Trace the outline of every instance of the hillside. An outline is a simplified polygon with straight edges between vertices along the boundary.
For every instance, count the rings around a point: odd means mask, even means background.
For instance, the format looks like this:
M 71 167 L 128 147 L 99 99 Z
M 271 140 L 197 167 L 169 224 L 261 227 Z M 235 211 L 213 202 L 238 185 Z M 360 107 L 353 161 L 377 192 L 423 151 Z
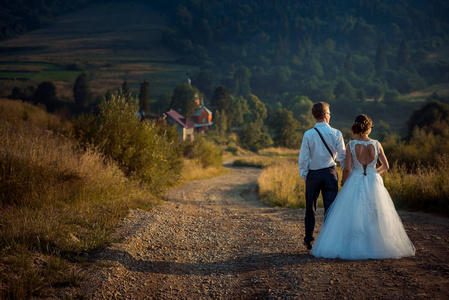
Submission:
M 174 86 L 185 80 L 186 72 L 192 72 L 196 68 L 175 63 L 180 56 L 160 44 L 161 31 L 168 25 L 167 19 L 149 6 L 131 2 L 117 2 L 113 3 L 92 4 L 76 12 L 61 16 L 48 26 L 5 41 L 0 41 L 0 96 L 8 96 L 14 86 L 24 87 L 30 85 L 36 85 L 43 81 L 53 81 L 58 89 L 59 97 L 72 97 L 71 89 L 77 76 L 82 72 L 88 72 L 93 92 L 104 95 L 108 89 L 119 88 L 126 79 L 133 91 L 137 91 L 139 84 L 145 80 L 149 81 L 152 96 L 171 92 Z
M 303 128 L 307 127 L 301 116 L 310 112 L 305 103 L 328 101 L 335 113 L 331 124 L 340 129 L 347 129 L 358 113 L 369 113 L 376 124 L 383 124 L 384 132 L 376 131 L 373 136 L 378 139 L 386 130 L 404 134 L 406 123 L 413 110 L 420 107 L 427 98 L 435 92 L 447 96 L 449 80 L 448 23 L 444 16 L 449 7 L 445 1 L 433 1 L 423 6 L 419 1 L 361 1 L 347 0 L 336 3 L 327 0 L 294 2 L 266 0 L 260 1 L 153 1 L 151 7 L 138 0 L 125 2 L 102 0 L 92 0 L 91 4 L 76 12 L 61 16 L 52 25 L 0 43 L 0 96 L 8 96 L 14 87 L 36 86 L 43 81 L 52 81 L 56 86 L 59 100 L 73 101 L 72 86 L 80 73 L 87 72 L 90 86 L 98 101 L 107 91 L 120 88 L 126 80 L 135 96 L 139 92 L 139 84 L 145 80 L 149 81 L 152 101 L 164 94 L 170 94 L 177 85 L 185 81 L 186 73 L 191 74 L 192 85 L 205 95 L 206 104 L 213 103 L 212 95 L 215 88 L 223 84 L 235 99 L 255 94 L 265 105 L 268 113 L 263 125 L 268 128 L 277 109 L 284 108 L 292 112 Z M 151 107 L 168 106 L 169 97 L 163 97 L 160 103 Z M 235 113 L 224 110 L 229 116 Z

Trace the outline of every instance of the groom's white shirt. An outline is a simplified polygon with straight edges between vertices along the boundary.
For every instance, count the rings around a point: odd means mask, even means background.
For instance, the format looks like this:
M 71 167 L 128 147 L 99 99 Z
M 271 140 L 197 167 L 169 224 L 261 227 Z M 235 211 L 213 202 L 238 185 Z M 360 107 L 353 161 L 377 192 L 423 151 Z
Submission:
M 299 171 L 302 178 L 306 179 L 309 170 L 317 170 L 335 166 L 335 163 L 322 141 L 316 130 L 312 128 L 304 133 L 299 155 L 298 163 L 299 167 Z M 341 168 L 344 169 L 345 155 L 345 146 L 343 137 L 340 131 L 323 122 L 317 122 L 314 127 L 318 129 L 332 152 L 335 159 L 341 163 Z

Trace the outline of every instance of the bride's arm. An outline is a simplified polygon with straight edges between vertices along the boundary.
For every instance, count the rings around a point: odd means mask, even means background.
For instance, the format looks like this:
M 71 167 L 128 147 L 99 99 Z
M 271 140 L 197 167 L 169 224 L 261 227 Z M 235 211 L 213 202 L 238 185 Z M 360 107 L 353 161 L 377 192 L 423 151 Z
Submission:
M 379 153 L 378 157 L 381 163 L 380 167 L 377 168 L 378 173 L 380 174 L 388 170 L 389 168 L 389 164 L 384 152 L 382 145 L 379 142 Z
M 346 146 L 345 164 L 344 166 L 342 179 L 341 184 L 343 186 L 345 182 L 349 175 L 350 171 L 352 167 L 352 159 L 349 144 L 349 142 Z

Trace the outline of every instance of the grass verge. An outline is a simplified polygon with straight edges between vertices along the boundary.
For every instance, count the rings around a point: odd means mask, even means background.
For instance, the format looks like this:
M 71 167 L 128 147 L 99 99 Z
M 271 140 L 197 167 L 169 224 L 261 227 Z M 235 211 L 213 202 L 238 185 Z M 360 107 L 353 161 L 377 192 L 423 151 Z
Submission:
M 22 107 L 2 100 L 0 115 L 0 281 L 0 298 L 24 299 L 37 296 L 42 297 L 51 297 L 51 290 L 55 287 L 78 285 L 83 278 L 80 265 L 84 253 L 108 244 L 113 240 L 111 233 L 131 208 L 147 209 L 159 202 L 145 188 L 135 181 L 128 179 L 114 162 L 106 159 L 94 149 L 80 150 L 76 141 L 62 134 L 48 129 L 58 124 L 69 130 L 69 125 L 54 116 L 48 116 L 39 108 Z M 27 118 L 17 112 L 21 109 L 27 112 Z M 43 125 L 37 126 L 29 120 L 33 120 Z

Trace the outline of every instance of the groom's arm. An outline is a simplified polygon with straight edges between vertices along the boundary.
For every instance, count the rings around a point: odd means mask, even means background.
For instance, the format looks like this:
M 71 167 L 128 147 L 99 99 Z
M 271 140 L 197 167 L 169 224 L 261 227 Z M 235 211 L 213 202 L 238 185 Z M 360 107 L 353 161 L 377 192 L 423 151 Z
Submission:
M 306 137 L 303 137 L 300 150 L 298 161 L 298 164 L 300 176 L 304 179 L 306 179 L 309 170 L 310 158 L 310 151 L 308 141 Z
M 345 165 L 346 152 L 346 148 L 345 146 L 343 137 L 340 131 L 338 131 L 339 133 L 337 140 L 337 155 L 336 160 L 340 162 L 341 166 L 342 171 L 343 170 Z

